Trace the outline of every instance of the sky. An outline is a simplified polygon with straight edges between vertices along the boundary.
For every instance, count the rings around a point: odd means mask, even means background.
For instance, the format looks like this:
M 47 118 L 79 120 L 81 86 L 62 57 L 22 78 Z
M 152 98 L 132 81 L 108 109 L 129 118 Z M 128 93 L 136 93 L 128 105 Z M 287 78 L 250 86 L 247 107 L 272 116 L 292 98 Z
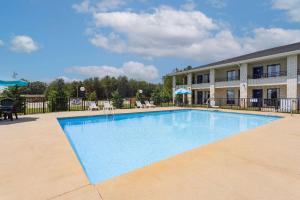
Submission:
M 39 80 L 49 82 L 57 78 L 62 78 L 66 81 L 81 80 L 91 77 L 118 76 L 123 75 L 139 80 L 144 80 L 156 83 L 161 81 L 163 75 L 172 71 L 176 68 L 183 68 L 189 65 L 194 67 L 227 58 L 267 48 L 293 43 L 300 41 L 300 0 L 204 0 L 198 1 L 192 0 L 61 0 L 1 0 L 0 5 L 0 79 L 11 79 L 14 72 L 18 74 L 16 78 L 24 78 L 31 81 Z

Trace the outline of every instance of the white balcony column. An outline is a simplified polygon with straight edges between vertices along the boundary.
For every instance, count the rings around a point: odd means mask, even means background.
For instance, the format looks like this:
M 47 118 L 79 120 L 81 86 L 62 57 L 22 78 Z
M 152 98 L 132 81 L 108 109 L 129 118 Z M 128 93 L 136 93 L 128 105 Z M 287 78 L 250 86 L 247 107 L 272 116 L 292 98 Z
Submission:
M 210 106 L 215 106 L 215 99 L 214 101 L 215 95 L 215 69 L 210 69 Z
M 240 96 L 241 100 L 240 105 L 243 107 L 247 107 L 247 100 L 246 100 L 248 97 L 248 89 L 247 91 L 248 87 L 248 64 L 246 63 L 244 63 L 240 65 Z
M 195 104 L 198 104 L 198 92 L 199 91 L 195 90 L 194 100 Z
M 189 73 L 187 76 L 187 89 L 191 91 L 192 91 L 192 73 Z M 192 94 L 188 94 L 187 97 L 188 104 L 191 105 L 192 103 Z
M 172 76 L 172 94 L 173 104 L 175 104 L 176 97 L 175 93 L 176 89 L 176 76 Z
M 298 83 L 297 76 L 297 68 L 298 64 L 297 55 L 292 55 L 287 57 L 287 98 L 298 98 L 297 91 L 297 85 L 298 87 L 297 81 Z

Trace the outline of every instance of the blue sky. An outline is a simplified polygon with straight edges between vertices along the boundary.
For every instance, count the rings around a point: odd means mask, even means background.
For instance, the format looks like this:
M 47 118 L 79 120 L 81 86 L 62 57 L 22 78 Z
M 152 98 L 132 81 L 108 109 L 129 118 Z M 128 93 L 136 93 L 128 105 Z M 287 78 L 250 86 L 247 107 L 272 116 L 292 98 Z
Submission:
M 132 78 L 141 79 L 153 82 L 160 82 L 162 76 L 177 67 L 184 67 L 188 65 L 196 66 L 210 62 L 262 49 L 300 41 L 300 0 L 253 0 L 249 1 L 231 0 L 173 1 L 143 0 L 20 0 L 3 0 L 0 4 L 0 79 L 10 79 L 13 72 L 17 72 L 20 79 L 50 81 L 58 77 L 63 77 L 67 81 L 87 78 L 93 76 L 102 77 L 106 75 L 118 76 L 126 75 Z

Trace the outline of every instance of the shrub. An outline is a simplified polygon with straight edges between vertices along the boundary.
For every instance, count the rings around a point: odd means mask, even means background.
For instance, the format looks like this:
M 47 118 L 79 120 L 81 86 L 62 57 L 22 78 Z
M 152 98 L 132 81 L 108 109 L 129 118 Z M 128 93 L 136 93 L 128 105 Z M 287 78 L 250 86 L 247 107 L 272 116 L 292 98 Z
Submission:
M 68 108 L 68 97 L 66 92 L 66 86 L 63 79 L 57 79 L 57 80 L 51 83 L 46 93 L 47 98 L 49 102 L 48 106 L 51 111 L 66 111 Z
M 151 101 L 155 101 L 153 102 L 158 105 L 159 104 L 162 102 L 161 93 L 158 89 L 157 89 L 153 91 L 151 95 Z
M 91 101 L 96 101 L 97 100 L 97 96 L 95 90 L 94 92 L 90 93 L 88 97 L 88 100 Z
M 123 99 L 118 90 L 117 90 L 113 92 L 112 91 L 112 96 L 113 106 L 117 108 L 122 108 L 123 103 Z

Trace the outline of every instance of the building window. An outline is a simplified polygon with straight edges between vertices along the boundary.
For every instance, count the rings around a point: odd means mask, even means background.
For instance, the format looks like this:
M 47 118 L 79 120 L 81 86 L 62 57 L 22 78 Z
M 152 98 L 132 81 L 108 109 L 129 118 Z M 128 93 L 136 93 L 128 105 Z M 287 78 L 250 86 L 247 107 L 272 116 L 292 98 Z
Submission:
M 237 80 L 237 71 L 235 70 L 230 70 L 232 71 L 227 71 L 227 81 L 232 81 Z
M 201 75 L 198 75 L 197 78 L 197 82 L 198 84 L 205 83 L 209 83 L 209 74 L 205 74 Z
M 268 77 L 275 77 L 280 76 L 280 64 L 272 64 L 274 65 L 269 65 L 267 66 L 268 72 Z
M 210 82 L 209 78 L 209 74 L 204 74 L 203 77 L 203 83 L 209 83 Z
M 235 99 L 233 98 L 235 98 L 235 94 L 234 90 L 227 90 L 226 94 L 227 92 L 226 96 L 227 94 L 227 104 L 234 104 L 235 103 Z
M 258 67 L 253 67 L 253 79 L 258 79 L 263 77 L 263 66 L 256 66 Z
M 199 84 L 203 82 L 203 78 L 202 75 L 198 75 L 197 78 L 197 83 Z
M 271 88 L 273 89 L 268 89 L 267 92 L 267 98 L 270 99 L 275 99 L 279 98 L 279 94 L 280 90 L 279 88 Z

